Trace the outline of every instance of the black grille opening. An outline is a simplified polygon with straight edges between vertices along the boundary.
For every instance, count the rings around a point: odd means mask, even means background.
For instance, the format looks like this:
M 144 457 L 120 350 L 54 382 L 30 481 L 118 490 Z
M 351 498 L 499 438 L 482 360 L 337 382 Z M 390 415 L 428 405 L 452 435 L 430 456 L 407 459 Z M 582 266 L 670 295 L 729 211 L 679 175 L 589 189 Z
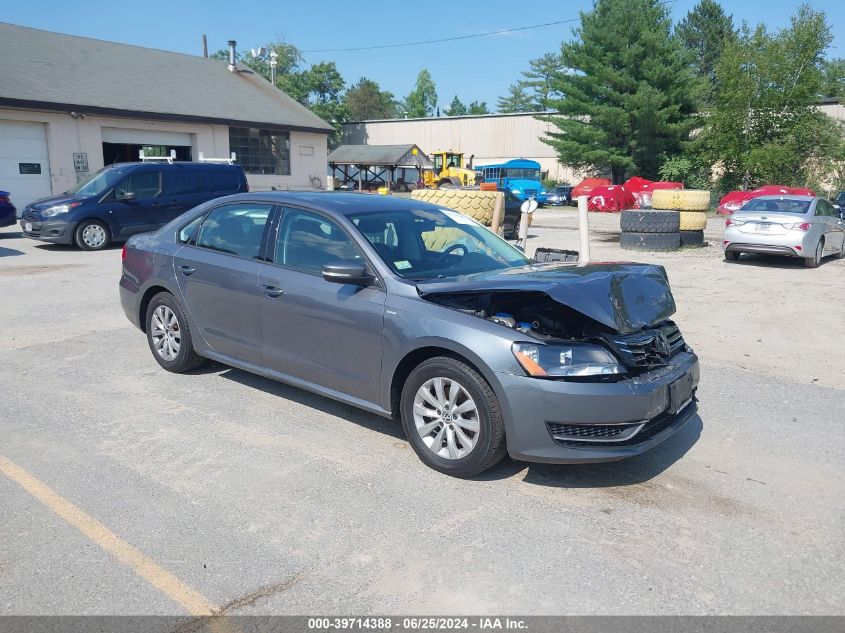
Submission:
M 604 438 L 611 439 L 623 435 L 633 427 L 639 426 L 639 424 L 597 425 L 565 424 L 547 423 L 547 427 L 552 435 L 563 435 L 578 438 Z
M 646 368 L 666 365 L 670 359 L 685 348 L 685 342 L 677 326 L 672 321 L 668 321 L 654 328 L 631 334 L 608 336 L 606 340 L 627 366 L 634 368 Z

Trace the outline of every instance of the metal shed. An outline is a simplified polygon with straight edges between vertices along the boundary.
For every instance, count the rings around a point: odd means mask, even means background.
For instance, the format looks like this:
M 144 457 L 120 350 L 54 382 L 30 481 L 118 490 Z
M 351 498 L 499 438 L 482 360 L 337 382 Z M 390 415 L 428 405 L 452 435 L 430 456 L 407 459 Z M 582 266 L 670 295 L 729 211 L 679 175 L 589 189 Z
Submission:
M 363 190 L 364 180 L 369 184 L 384 184 L 390 191 L 394 183 L 409 190 L 408 184 L 405 179 L 405 169 L 410 168 L 418 170 L 433 168 L 433 163 L 425 153 L 415 144 L 406 145 L 341 145 L 329 154 L 328 161 L 335 177 L 341 176 L 339 186 L 343 187 L 357 182 L 358 191 Z M 400 177 L 396 178 L 396 169 L 402 169 Z M 350 173 L 353 168 L 358 173 Z

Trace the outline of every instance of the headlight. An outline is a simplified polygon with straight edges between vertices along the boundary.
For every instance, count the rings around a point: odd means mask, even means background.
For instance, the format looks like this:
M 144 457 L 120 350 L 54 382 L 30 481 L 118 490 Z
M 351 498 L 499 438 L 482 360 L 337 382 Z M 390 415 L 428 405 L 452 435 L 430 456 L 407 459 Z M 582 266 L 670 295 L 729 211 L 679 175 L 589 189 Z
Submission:
M 625 370 L 611 353 L 600 346 L 585 344 L 558 344 L 548 345 L 533 343 L 513 343 L 512 350 L 518 362 L 529 375 L 536 377 L 576 377 L 625 374 Z
M 69 210 L 81 204 L 77 202 L 76 203 L 72 203 L 52 206 L 45 209 L 40 212 L 42 216 L 47 217 L 52 217 L 60 214 L 64 214 L 69 212 Z
M 514 188 L 510 191 L 514 194 L 520 194 L 521 192 L 522 191 L 518 188 Z

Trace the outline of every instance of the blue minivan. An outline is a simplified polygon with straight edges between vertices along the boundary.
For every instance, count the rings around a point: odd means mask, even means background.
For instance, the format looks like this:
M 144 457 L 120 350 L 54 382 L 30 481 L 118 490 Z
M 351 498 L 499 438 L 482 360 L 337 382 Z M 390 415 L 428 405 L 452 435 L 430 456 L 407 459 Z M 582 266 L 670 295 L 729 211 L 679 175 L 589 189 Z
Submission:
M 155 230 L 197 205 L 217 197 L 249 191 L 243 168 L 237 165 L 191 162 L 147 163 L 119 163 L 106 167 L 61 195 L 34 201 L 23 209 L 20 222 L 24 235 L 37 240 L 61 244 L 74 244 L 85 250 L 102 250 L 113 242 L 124 241 L 134 234 Z

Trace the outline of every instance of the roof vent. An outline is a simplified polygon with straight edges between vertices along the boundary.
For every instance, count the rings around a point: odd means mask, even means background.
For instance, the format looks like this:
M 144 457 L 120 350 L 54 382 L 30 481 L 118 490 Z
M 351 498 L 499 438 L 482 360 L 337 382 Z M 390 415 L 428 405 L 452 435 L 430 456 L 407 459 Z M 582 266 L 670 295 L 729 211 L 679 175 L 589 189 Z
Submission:
M 236 71 L 236 46 L 237 42 L 234 40 L 229 40 L 228 42 L 229 56 L 229 60 L 228 69 L 231 73 Z

